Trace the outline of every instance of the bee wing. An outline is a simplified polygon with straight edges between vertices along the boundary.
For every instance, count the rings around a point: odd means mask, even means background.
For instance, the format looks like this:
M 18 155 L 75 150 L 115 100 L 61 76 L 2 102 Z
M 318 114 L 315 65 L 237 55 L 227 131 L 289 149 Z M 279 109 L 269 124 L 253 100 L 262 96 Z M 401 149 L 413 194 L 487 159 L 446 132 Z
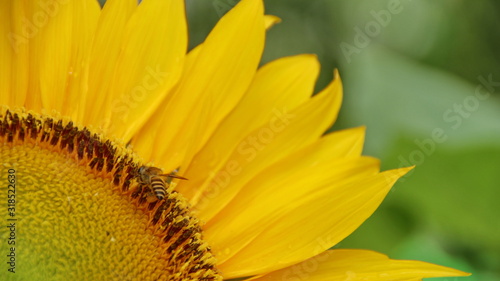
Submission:
M 159 168 L 151 166 L 150 166 L 146 168 L 147 171 L 152 174 L 158 174 L 162 172 L 163 171 Z
M 159 176 L 169 177 L 171 178 L 175 178 L 183 180 L 189 180 L 186 178 L 181 176 L 170 174 L 160 174 Z

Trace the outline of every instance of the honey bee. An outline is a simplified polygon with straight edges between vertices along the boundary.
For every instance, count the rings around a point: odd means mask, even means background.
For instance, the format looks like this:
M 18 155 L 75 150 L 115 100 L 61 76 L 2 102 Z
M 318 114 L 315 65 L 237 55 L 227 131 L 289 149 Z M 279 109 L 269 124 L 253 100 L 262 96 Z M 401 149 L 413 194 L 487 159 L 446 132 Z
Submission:
M 139 184 L 147 185 L 150 189 L 156 196 L 160 200 L 164 199 L 166 194 L 166 190 L 172 178 L 176 178 L 186 180 L 186 178 L 173 174 L 175 173 L 167 174 L 161 174 L 162 170 L 156 167 L 148 166 L 141 166 L 138 171 L 139 173 Z

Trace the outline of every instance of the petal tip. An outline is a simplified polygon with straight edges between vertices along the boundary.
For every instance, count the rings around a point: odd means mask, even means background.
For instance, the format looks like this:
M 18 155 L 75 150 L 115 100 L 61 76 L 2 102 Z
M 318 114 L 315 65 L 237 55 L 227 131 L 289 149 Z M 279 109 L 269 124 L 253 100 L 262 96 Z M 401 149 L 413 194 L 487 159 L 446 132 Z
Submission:
M 340 76 L 339 71 L 336 67 L 333 72 L 333 76 L 334 80 L 340 79 Z
M 264 15 L 264 20 L 266 29 L 269 29 L 275 25 L 281 23 L 282 19 L 274 15 Z

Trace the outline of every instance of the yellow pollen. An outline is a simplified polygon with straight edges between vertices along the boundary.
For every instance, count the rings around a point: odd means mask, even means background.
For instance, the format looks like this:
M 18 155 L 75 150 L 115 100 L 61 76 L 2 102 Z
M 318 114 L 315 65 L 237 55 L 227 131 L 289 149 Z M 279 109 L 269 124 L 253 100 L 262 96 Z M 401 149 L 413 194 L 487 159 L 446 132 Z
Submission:
M 215 267 L 215 260 L 207 244 L 202 239 L 202 232 L 198 220 L 192 216 L 185 199 L 170 186 L 166 186 L 166 194 L 163 200 L 151 199 L 152 192 L 149 187 L 140 182 L 139 169 L 142 165 L 130 150 L 87 129 L 77 127 L 70 121 L 55 117 L 43 116 L 20 109 L 12 109 L 0 108 L 0 157 L 2 165 L 0 172 L 2 205 L 7 205 L 7 195 L 13 195 L 12 208 L 2 210 L 3 222 L 15 223 L 14 232 L 3 226 L 0 231 L 1 240 L 6 242 L 13 232 L 15 245 L 1 242 L 0 252 L 4 258 L 14 248 L 15 272 L 11 280 L 222 280 Z M 8 187 L 8 178 L 13 180 L 15 186 Z

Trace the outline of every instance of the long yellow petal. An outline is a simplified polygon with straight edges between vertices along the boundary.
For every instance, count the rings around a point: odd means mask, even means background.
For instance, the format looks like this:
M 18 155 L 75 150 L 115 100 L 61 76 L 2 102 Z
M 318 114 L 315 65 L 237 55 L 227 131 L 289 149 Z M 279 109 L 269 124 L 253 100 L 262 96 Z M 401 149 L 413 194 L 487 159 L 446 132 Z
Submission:
M 170 161 L 173 154 L 171 150 L 166 150 L 161 137 L 170 132 L 170 131 L 164 123 L 164 119 L 172 118 L 164 108 L 170 103 L 173 95 L 169 94 L 162 102 L 159 108 L 147 122 L 147 126 L 142 127 L 140 130 L 132 140 L 131 143 L 135 150 L 139 152 L 146 162 L 157 161 L 154 165 L 164 167 L 170 165 L 169 167 L 177 167 L 176 164 L 171 165 L 178 162 Z M 202 43 L 188 53 L 185 60 L 182 77 L 186 76 L 195 65 L 196 59 L 202 48 Z M 171 91 L 171 93 L 177 92 L 179 85 L 178 83 Z
M 69 64 L 69 68 L 67 72 L 66 92 L 61 112 L 64 116 L 70 116 L 79 123 L 82 124 L 84 120 L 82 120 L 82 111 L 90 111 L 84 105 L 84 99 L 88 98 L 88 77 L 90 70 L 89 60 L 91 48 L 93 41 L 101 10 L 99 4 L 94 0 L 86 0 L 82 1 L 75 1 L 72 12 L 73 23 Z
M 194 159 L 192 163 L 183 175 L 194 180 L 183 182 L 179 187 L 179 191 L 187 198 L 192 197 L 198 188 L 203 185 L 212 172 L 218 171 L 241 140 L 252 131 L 261 126 L 275 115 L 277 110 L 285 108 L 292 109 L 305 102 L 312 94 L 319 70 L 319 65 L 314 55 L 300 55 L 276 60 L 260 68 L 255 77 L 249 89 L 233 111 L 223 120 L 207 143 Z
M 38 52 L 37 55 L 40 61 L 38 70 L 40 82 L 40 89 L 42 104 L 43 108 L 59 112 L 63 112 L 63 107 L 67 82 L 69 77 L 70 67 L 71 53 L 73 41 L 73 24 L 79 24 L 73 21 L 73 7 L 76 1 L 70 1 L 61 3 L 55 0 L 44 2 L 47 8 L 38 5 L 34 5 L 33 19 L 37 18 L 37 15 L 42 15 L 40 24 L 44 25 L 38 29 L 40 40 L 37 40 L 34 46 Z
M 12 31 L 11 21 L 12 7 L 13 1 L 0 1 L 0 18 L 2 19 L 0 22 L 0 35 L 2 39 L 0 42 L 0 89 L 0 104 L 13 104 L 13 93 L 11 93 L 12 68 L 12 64 L 14 53 L 14 49 L 12 44 L 14 35 Z
M 336 78 L 327 88 L 304 104 L 294 110 L 278 109 L 270 120 L 264 125 L 258 128 L 248 135 L 238 144 L 226 163 L 221 169 L 212 175 L 212 180 L 200 188 L 200 193 L 191 200 L 195 205 L 195 209 L 203 220 L 208 221 L 224 207 L 248 181 L 271 164 L 301 148 L 315 142 L 333 122 L 337 115 L 341 102 L 342 92 L 340 78 Z M 233 166 L 237 166 L 241 171 L 235 173 Z
M 261 274 L 286 267 L 312 257 L 331 247 L 346 237 L 361 225 L 378 207 L 397 178 L 405 174 L 410 168 L 387 171 L 374 176 L 366 177 L 338 185 L 334 182 L 323 184 L 324 191 L 315 193 L 302 201 L 302 205 L 297 207 L 283 215 L 283 218 L 276 220 L 276 224 L 266 229 L 256 237 L 244 248 L 228 260 L 218 266 L 224 275 L 229 278 Z
M 79 96 L 84 94 L 85 79 L 88 69 L 86 63 L 91 42 L 100 10 L 97 2 L 92 0 L 76 1 L 62 1 L 51 0 L 47 1 L 17 1 L 14 5 L 12 27 L 13 48 L 15 55 L 12 63 L 13 83 L 12 91 L 17 99 L 11 103 L 15 105 L 21 102 L 29 109 L 50 111 L 54 110 L 65 115 L 73 115 L 76 111 Z
M 197 48 L 196 55 L 191 57 L 196 61 L 189 63 L 189 70 L 184 72 L 182 80 L 173 95 L 150 120 L 149 126 L 140 132 L 141 135 L 154 135 L 157 141 L 154 145 L 156 158 L 165 159 L 165 163 L 160 164 L 167 170 L 173 169 L 180 165 L 183 159 L 190 159 L 194 154 L 208 138 L 221 120 L 230 112 L 241 98 L 252 80 L 258 65 L 264 45 L 264 36 L 265 32 L 262 0 L 243 0 L 220 20 L 204 42 L 202 48 Z M 142 140 L 137 140 L 133 145 L 141 152 L 146 145 Z
M 137 6 L 137 0 L 108 0 L 102 10 L 96 31 L 90 56 L 89 67 L 91 70 L 88 75 L 88 88 L 87 97 L 81 100 L 82 107 L 88 110 L 81 110 L 78 117 L 85 125 L 96 124 L 100 124 L 105 116 L 103 112 L 107 94 L 116 68 L 117 62 L 124 39 L 126 25 Z
M 75 117 L 79 97 L 85 95 L 86 76 L 88 71 L 87 59 L 100 10 L 98 3 L 92 0 L 76 1 L 68 1 L 64 2 L 54 0 L 52 1 L 28 1 L 26 17 L 21 20 L 29 32 L 27 33 L 29 48 L 30 71 L 29 75 L 30 83 L 29 95 L 25 105 L 30 109 L 44 109 L 50 111 L 54 110 L 64 115 Z
M 342 250 L 331 250 L 297 264 L 268 274 L 250 279 L 254 281 L 270 281 L 274 280 L 287 281 L 297 281 L 301 280 L 314 281 L 363 281 L 367 280 L 374 281 L 417 281 L 423 278 L 438 277 L 465 276 L 471 275 L 461 271 L 446 267 L 419 261 L 407 260 L 398 260 L 390 259 L 385 255 L 376 252 L 365 250 Z
M 107 98 L 105 111 L 110 114 L 104 119 L 105 125 L 110 134 L 123 138 L 128 142 L 154 112 L 171 89 L 178 81 L 181 74 L 187 47 L 187 30 L 184 7 L 184 1 L 180 0 L 165 1 L 161 0 L 144 0 L 138 7 L 125 26 L 124 38 L 111 83 L 106 98 Z
M 17 106 L 31 105 L 27 108 L 34 109 L 41 109 L 41 102 L 39 96 L 39 79 L 32 85 L 30 76 L 33 71 L 33 59 L 30 59 L 30 52 L 33 52 L 33 48 L 29 48 L 33 41 L 39 39 L 37 29 L 33 28 L 32 19 L 32 13 L 29 12 L 28 5 L 23 1 L 2 1 L 5 2 L 12 2 L 12 13 L 10 17 L 11 21 L 11 32 L 8 39 L 14 51 L 11 63 L 11 94 L 10 105 Z M 27 98 L 29 92 L 31 97 Z M 34 95 L 38 98 L 33 98 Z
M 340 192 L 352 182 L 379 173 L 379 160 L 368 157 L 362 157 L 336 158 L 339 154 L 337 150 L 325 146 L 335 140 L 330 137 L 330 141 L 319 142 L 284 159 L 257 176 L 254 180 L 250 181 L 221 213 L 210 221 L 204 228 L 206 238 L 212 245 L 219 262 L 223 263 L 254 240 L 267 229 L 281 226 L 281 220 L 289 219 L 287 214 L 293 212 L 317 197 L 328 196 Z M 308 229 L 306 233 L 300 233 L 302 240 L 314 239 L 320 234 Z M 335 222 L 331 219 L 323 223 Z M 289 239 L 296 239 L 294 236 Z M 311 214 L 313 218 L 316 214 Z

